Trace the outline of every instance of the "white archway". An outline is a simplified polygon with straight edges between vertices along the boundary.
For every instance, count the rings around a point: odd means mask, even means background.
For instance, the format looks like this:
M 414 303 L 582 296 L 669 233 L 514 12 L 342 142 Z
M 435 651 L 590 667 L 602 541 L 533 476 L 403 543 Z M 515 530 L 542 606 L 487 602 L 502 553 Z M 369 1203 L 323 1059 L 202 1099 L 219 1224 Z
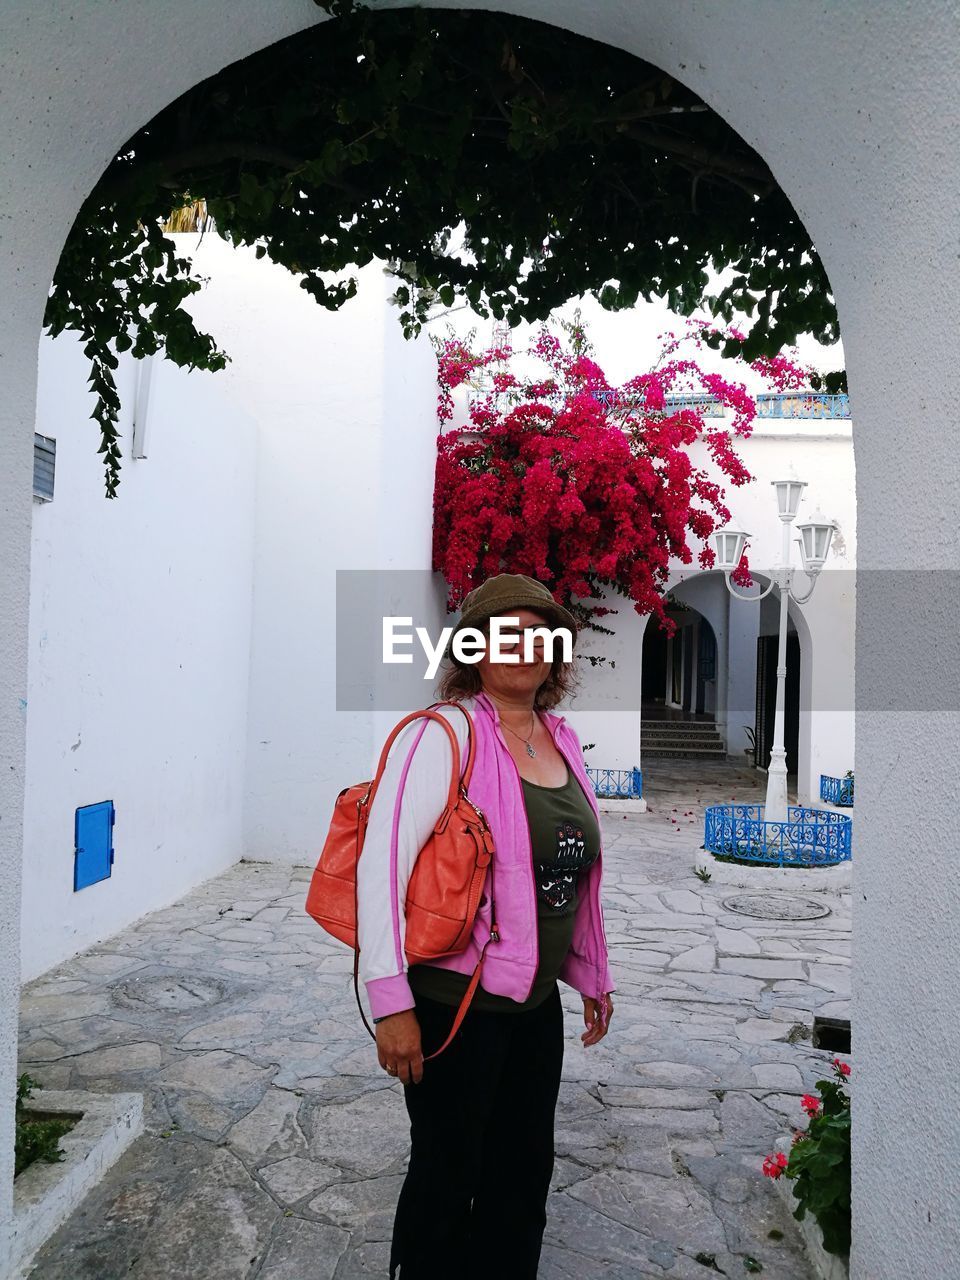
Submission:
M 761 620 L 771 612 L 770 597 L 762 605 L 730 596 L 719 571 L 705 571 L 692 574 L 678 573 L 672 576 L 668 588 L 672 596 L 694 608 L 707 619 L 717 638 L 717 669 L 724 675 L 717 691 L 716 721 L 726 735 L 728 752 L 735 756 L 743 745 L 739 720 L 731 718 L 730 713 L 737 705 L 752 712 L 756 697 L 756 637 L 774 632 L 776 627 Z M 797 787 L 799 803 L 816 803 L 819 792 L 819 761 L 829 750 L 829 744 L 815 742 L 817 719 L 834 708 L 834 716 L 844 721 L 844 732 L 849 732 L 849 717 L 852 712 L 852 660 L 848 672 L 831 666 L 831 636 L 822 619 L 815 631 L 803 607 L 790 600 L 787 615 L 799 641 L 800 661 Z M 754 569 L 753 576 L 760 589 L 766 589 L 770 576 Z M 739 647 L 742 651 L 737 662 L 734 651 Z M 837 732 L 835 724 L 824 732 Z
M 960 887 L 945 840 L 920 850 L 900 834 L 900 798 L 923 797 L 927 830 L 955 829 L 958 717 L 955 597 L 949 589 L 899 590 L 893 573 L 952 572 L 959 562 L 958 451 L 929 397 L 956 404 L 960 380 L 951 337 L 960 326 L 960 263 L 954 250 L 960 167 L 942 140 L 957 132 L 955 8 L 935 0 L 812 9 L 804 0 L 723 5 L 647 0 L 599 6 L 586 0 L 516 0 L 488 6 L 550 21 L 630 50 L 688 83 L 763 155 L 809 229 L 832 279 L 840 313 L 857 423 L 870 424 L 856 435 L 859 544 L 855 1033 L 855 1280 L 899 1280 L 922 1263 L 930 1277 L 951 1275 L 958 1248 L 960 1191 L 927 1160 L 927 1151 L 954 1149 L 960 1136 L 960 1023 L 947 1015 L 960 995 L 955 965 L 937 947 L 960 930 Z M 226 0 L 71 7 L 42 0 L 0 15 L 0 45 L 9 92 L 3 97 L 0 185 L 5 203 L 0 271 L 5 389 L 0 401 L 0 749 L 5 764 L 0 779 L 0 1096 L 12 1096 L 16 1012 L 32 459 L 37 342 L 49 282 L 76 208 L 118 148 L 138 127 L 198 80 L 318 19 L 312 0 Z M 0 1225 L 10 1222 L 12 1114 L 0 1109 Z

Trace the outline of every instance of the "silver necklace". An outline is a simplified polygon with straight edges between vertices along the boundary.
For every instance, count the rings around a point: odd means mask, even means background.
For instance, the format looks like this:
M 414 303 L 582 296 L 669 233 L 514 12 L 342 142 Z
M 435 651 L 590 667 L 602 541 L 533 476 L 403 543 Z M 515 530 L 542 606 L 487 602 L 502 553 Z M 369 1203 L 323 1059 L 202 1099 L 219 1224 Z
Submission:
M 531 730 L 529 736 L 525 738 L 510 727 L 506 722 L 501 720 L 501 722 L 505 728 L 521 741 L 524 742 L 526 751 L 529 757 L 535 758 L 537 754 L 531 743 L 532 736 L 535 731 L 536 723 L 535 713 L 531 709 Z

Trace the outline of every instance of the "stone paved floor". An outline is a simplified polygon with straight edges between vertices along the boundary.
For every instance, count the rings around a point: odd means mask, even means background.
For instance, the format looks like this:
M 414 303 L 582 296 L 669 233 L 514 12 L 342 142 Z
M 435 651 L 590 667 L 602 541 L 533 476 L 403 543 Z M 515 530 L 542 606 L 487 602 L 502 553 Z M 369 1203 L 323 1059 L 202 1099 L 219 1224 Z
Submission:
M 41 1253 L 34 1280 L 253 1280 L 342 1280 L 385 1275 L 392 1214 L 404 1167 L 407 1131 L 400 1086 L 384 1078 L 352 1002 L 349 954 L 302 914 L 308 869 L 244 863 L 29 985 L 23 999 L 21 1065 L 50 1087 L 145 1091 L 148 1129 Z M 758 1165 L 777 1137 L 801 1117 L 798 1101 L 832 1056 L 810 1048 L 813 1011 L 846 1015 L 849 978 L 849 903 L 830 894 L 831 915 L 806 922 L 773 922 L 735 914 L 722 904 L 734 891 L 698 881 L 703 801 L 756 795 L 758 775 L 721 765 L 663 761 L 645 769 L 651 813 L 606 818 L 606 920 L 618 990 L 613 1028 L 603 1044 L 583 1050 L 579 998 L 564 987 L 568 1037 L 557 1126 L 558 1156 L 540 1273 L 542 1280 L 579 1280 L 603 1272 L 606 1280 L 703 1280 L 762 1272 L 779 1280 L 806 1280 L 811 1275 L 792 1223 Z

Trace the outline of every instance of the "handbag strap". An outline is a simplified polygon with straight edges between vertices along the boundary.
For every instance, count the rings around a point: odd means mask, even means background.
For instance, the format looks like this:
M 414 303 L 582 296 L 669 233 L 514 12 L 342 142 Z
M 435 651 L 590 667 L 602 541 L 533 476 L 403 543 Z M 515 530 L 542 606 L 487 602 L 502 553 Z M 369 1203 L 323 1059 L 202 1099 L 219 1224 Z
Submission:
M 375 776 L 362 803 L 362 819 L 358 835 L 358 858 L 361 850 L 369 808 L 383 773 L 390 748 L 398 735 L 408 724 L 420 718 L 438 721 L 447 733 L 453 754 L 453 765 L 446 809 L 436 826 L 441 827 L 447 814 L 455 807 L 460 787 L 465 792 L 471 777 L 476 752 L 475 731 L 471 715 L 458 701 L 444 700 L 433 704 L 427 709 L 410 713 L 395 726 L 382 749 Z M 500 941 L 493 892 L 493 861 L 489 870 L 491 885 L 491 929 L 467 988 L 462 998 L 447 1038 L 439 1048 L 425 1057 L 424 1062 L 436 1056 L 447 1048 L 461 1026 L 479 985 L 483 961 L 489 941 Z M 468 751 L 466 764 L 461 781 L 459 742 L 449 722 L 430 708 L 444 705 L 457 706 L 466 717 L 468 728 Z M 353 981 L 356 1000 L 364 1026 L 375 1041 L 376 1035 L 365 1014 L 359 990 L 359 965 L 360 949 L 355 947 Z
M 457 1033 L 466 1015 L 480 982 L 481 970 L 488 942 L 499 940 L 499 933 L 494 914 L 491 924 L 491 931 L 481 950 L 481 954 L 466 991 L 462 998 L 450 1030 L 444 1042 L 432 1053 L 425 1056 L 424 1062 L 434 1058 L 446 1049 Z M 491 906 L 493 901 L 491 893 Z
M 468 748 L 466 764 L 461 779 L 461 759 L 459 743 L 453 728 L 445 717 L 429 708 L 413 712 L 401 719 L 391 732 L 382 749 L 374 778 L 363 801 L 364 825 L 385 768 L 389 752 L 396 738 L 408 724 L 418 719 L 432 720 L 440 724 L 447 735 L 453 755 L 453 763 L 445 813 L 452 811 L 457 804 L 458 792 L 467 788 L 472 774 L 476 750 L 475 731 L 470 713 L 459 703 L 448 700 L 431 705 L 438 706 L 450 705 L 458 707 L 467 719 L 468 729 Z
M 483 961 L 489 941 L 499 941 L 499 932 L 494 910 L 492 917 L 490 935 L 484 944 L 477 964 L 456 1013 L 450 1030 L 444 1042 L 432 1053 L 424 1057 L 424 1062 L 436 1057 L 448 1047 L 462 1024 L 479 986 Z M 376 1040 L 376 1033 L 368 1021 L 362 1003 L 359 988 L 359 949 L 355 949 L 353 977 L 356 1000 L 364 1026 L 372 1038 Z M 495 906 L 491 892 L 491 907 Z

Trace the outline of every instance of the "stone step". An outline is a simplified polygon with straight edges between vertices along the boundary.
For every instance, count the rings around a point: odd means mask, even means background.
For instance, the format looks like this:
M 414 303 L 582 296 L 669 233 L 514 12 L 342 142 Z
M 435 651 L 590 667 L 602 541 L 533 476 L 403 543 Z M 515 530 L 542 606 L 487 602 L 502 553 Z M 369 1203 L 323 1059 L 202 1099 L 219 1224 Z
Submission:
M 660 746 L 669 748 L 698 747 L 719 747 L 723 745 L 722 741 L 719 737 L 694 735 L 688 736 L 679 736 L 648 734 L 641 735 L 641 741 L 644 746 Z
M 641 759 L 660 758 L 684 759 L 689 758 L 727 760 L 726 752 L 722 746 L 697 748 L 665 747 L 654 747 L 644 744 L 641 749 Z
M 641 717 L 641 727 L 646 728 L 672 728 L 683 729 L 690 728 L 705 729 L 709 731 L 717 731 L 717 726 L 714 721 L 702 720 L 662 719 Z
M 680 723 L 672 724 L 668 722 L 641 722 L 641 732 L 646 733 L 657 733 L 670 734 L 719 736 L 719 731 L 716 726 L 709 724 L 688 724 Z
M 680 741 L 721 741 L 720 735 L 715 731 L 680 731 L 645 729 L 640 729 L 643 739 L 654 739 Z

